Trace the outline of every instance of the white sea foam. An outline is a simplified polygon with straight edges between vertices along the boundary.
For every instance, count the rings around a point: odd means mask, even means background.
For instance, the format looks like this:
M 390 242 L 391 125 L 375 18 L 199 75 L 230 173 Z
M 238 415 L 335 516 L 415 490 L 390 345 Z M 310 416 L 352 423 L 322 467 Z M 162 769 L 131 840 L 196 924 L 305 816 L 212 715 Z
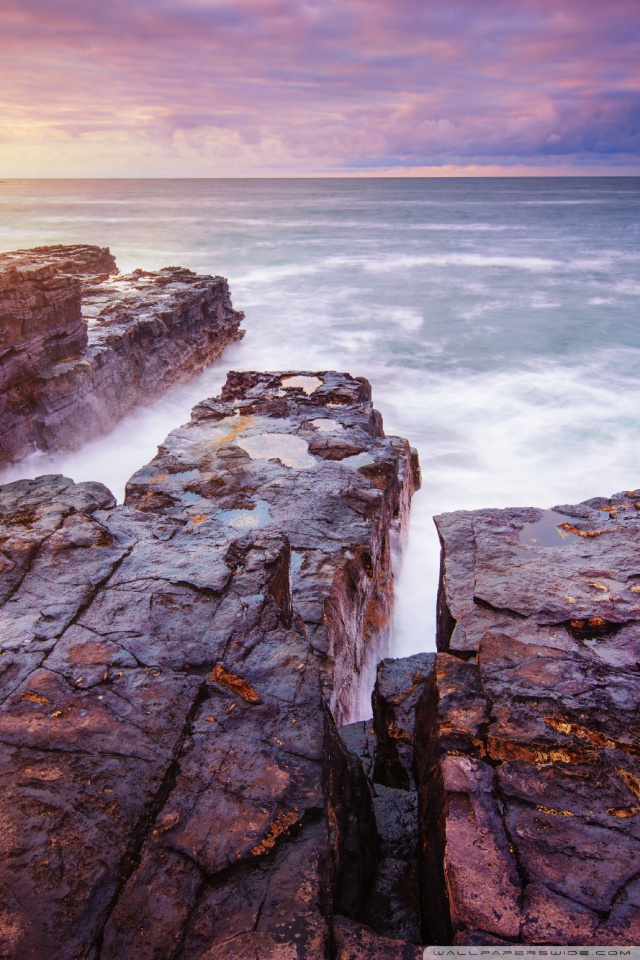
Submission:
M 459 252 L 447 254 L 404 255 L 388 256 L 377 259 L 369 259 L 362 262 L 363 269 L 369 272 L 388 272 L 426 266 L 444 266 L 484 268 L 497 267 L 537 272 L 553 270 L 561 266 L 561 262 L 541 257 L 525 256 L 517 257 L 506 255 L 489 255 Z

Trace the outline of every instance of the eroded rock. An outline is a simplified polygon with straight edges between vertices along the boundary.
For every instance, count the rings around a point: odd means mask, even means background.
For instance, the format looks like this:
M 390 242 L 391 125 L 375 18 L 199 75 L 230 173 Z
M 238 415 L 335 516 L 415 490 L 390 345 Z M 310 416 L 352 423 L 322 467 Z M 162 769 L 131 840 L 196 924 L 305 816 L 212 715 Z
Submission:
M 137 404 L 151 401 L 172 386 L 187 381 L 218 357 L 226 346 L 243 335 L 238 327 L 243 315 L 233 309 L 226 280 L 220 277 L 203 277 L 181 268 L 168 268 L 155 272 L 138 271 L 120 276 L 109 250 L 85 245 L 46 247 L 0 255 L 0 462 L 13 462 L 32 450 L 71 449 L 112 427 Z
M 337 949 L 335 916 L 362 918 L 380 851 L 372 794 L 359 762 L 336 733 L 335 716 L 345 713 L 345 671 L 363 674 L 385 640 L 391 597 L 390 539 L 401 534 L 416 474 L 406 442 L 384 436 L 365 381 L 321 372 L 288 389 L 283 375 L 233 375 L 222 398 L 199 405 L 191 423 L 169 437 L 155 461 L 130 481 L 126 506 L 117 506 L 106 488 L 50 476 L 0 487 L 0 574 L 2 637 L 0 664 L 1 831 L 5 849 L 0 868 L 0 954 L 21 960 L 255 958 L 330 959 Z M 282 462 L 283 444 L 252 458 L 240 442 L 264 432 L 303 440 L 313 436 L 315 418 L 336 421 L 368 457 L 352 465 L 314 455 L 314 468 Z M 375 933 L 354 927 L 356 946 Z M 322 386 L 306 390 L 314 376 Z
M 439 650 L 419 706 L 416 733 L 421 828 L 423 909 L 431 942 L 470 944 L 505 942 L 568 944 L 636 944 L 640 931 L 636 876 L 640 859 L 639 635 L 638 614 L 640 518 L 634 492 L 552 510 L 497 510 L 452 514 L 436 518 L 444 549 L 439 604 Z
M 325 694 L 339 726 L 367 716 L 377 661 L 387 651 L 393 602 L 392 547 L 403 540 L 410 499 L 419 481 L 414 454 L 405 440 L 384 436 L 379 414 L 372 408 L 369 382 L 342 374 L 323 372 L 314 375 L 230 373 L 220 399 L 206 401 L 195 408 L 190 423 L 169 435 L 155 459 L 132 477 L 127 486 L 126 503 L 202 531 L 286 531 L 292 550 L 292 596 L 314 650 L 324 663 Z M 337 437 L 358 453 L 341 456 L 343 448 L 313 447 L 317 437 Z M 337 430 L 318 429 L 317 421 L 335 423 Z
M 433 666 L 435 655 L 430 653 L 420 653 L 409 657 L 396 659 L 385 659 L 378 665 L 376 683 L 373 690 L 372 703 L 375 730 L 377 738 L 375 768 L 373 778 L 376 782 L 404 790 L 415 790 L 413 771 L 414 733 L 416 709 L 426 680 Z

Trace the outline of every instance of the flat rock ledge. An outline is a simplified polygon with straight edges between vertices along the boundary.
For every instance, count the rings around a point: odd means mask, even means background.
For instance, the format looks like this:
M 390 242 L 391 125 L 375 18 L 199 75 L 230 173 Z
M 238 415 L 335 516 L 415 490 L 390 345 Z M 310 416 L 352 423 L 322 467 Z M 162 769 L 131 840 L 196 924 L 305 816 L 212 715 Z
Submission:
M 417 805 L 407 791 L 372 789 L 358 758 L 338 733 L 336 723 L 360 722 L 376 662 L 386 652 L 392 608 L 392 553 L 401 544 L 412 493 L 419 483 L 418 459 L 403 439 L 385 437 L 366 381 L 343 374 L 322 373 L 230 374 L 221 397 L 196 406 L 190 423 L 169 435 L 153 461 L 132 478 L 122 507 L 101 483 L 75 483 L 56 475 L 0 487 L 0 740 L 2 788 L 0 792 L 0 957 L 28 960 L 352 960 L 359 957 L 416 960 L 421 952 L 401 931 L 417 934 Z M 376 895 L 387 927 L 381 932 L 369 924 L 370 889 L 383 863 L 391 864 L 394 884 L 376 880 Z M 413 885 L 409 907 L 402 901 L 402 877 Z
M 640 490 L 547 510 L 519 509 L 453 513 L 435 518 L 443 546 L 438 615 L 438 654 L 417 711 L 414 773 L 419 785 L 422 891 L 428 939 L 459 944 L 508 943 L 602 945 L 638 945 L 640 937 Z
M 85 245 L 45 247 L 0 254 L 0 465 L 17 461 L 33 450 L 72 449 L 110 429 L 137 404 L 152 401 L 172 386 L 186 382 L 220 356 L 225 347 L 242 336 L 239 325 L 244 315 L 233 309 L 225 278 L 199 276 L 184 268 L 170 267 L 153 273 L 140 270 L 121 276 L 108 249 Z

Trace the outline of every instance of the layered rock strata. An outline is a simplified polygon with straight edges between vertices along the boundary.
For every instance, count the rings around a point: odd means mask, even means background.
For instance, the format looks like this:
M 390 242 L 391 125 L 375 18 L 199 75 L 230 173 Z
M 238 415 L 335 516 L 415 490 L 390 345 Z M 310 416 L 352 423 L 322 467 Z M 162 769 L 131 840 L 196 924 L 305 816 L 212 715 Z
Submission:
M 0 667 L 1 834 L 6 848 L 0 862 L 0 955 L 21 960 L 214 959 L 304 960 L 418 956 L 418 949 L 361 925 L 378 859 L 400 851 L 404 841 L 390 829 L 380 841 L 371 793 L 358 760 L 337 734 L 334 718 L 349 715 L 345 691 L 355 692 L 385 644 L 391 596 L 390 542 L 402 532 L 418 466 L 405 441 L 385 437 L 366 382 L 338 374 L 231 375 L 221 399 L 199 405 L 190 424 L 169 436 L 155 461 L 131 480 L 125 506 L 117 506 L 104 486 L 46 477 L 0 487 L 0 573 L 2 636 Z
M 120 276 L 113 257 L 106 248 L 78 245 L 49 247 L 0 255 L 0 463 L 15 461 L 34 449 L 49 450 L 72 448 L 111 428 L 137 404 L 152 400 L 172 386 L 187 381 L 221 355 L 225 347 L 242 336 L 239 325 L 243 315 L 232 308 L 227 282 L 223 278 L 199 276 L 183 268 L 168 268 L 155 272 L 138 271 Z
M 629 945 L 640 943 L 640 629 L 640 493 L 634 492 L 551 510 L 491 510 L 455 513 L 436 518 L 443 549 L 438 625 L 438 653 L 418 707 L 415 771 L 420 789 L 421 881 L 426 942 L 468 944 L 498 943 Z

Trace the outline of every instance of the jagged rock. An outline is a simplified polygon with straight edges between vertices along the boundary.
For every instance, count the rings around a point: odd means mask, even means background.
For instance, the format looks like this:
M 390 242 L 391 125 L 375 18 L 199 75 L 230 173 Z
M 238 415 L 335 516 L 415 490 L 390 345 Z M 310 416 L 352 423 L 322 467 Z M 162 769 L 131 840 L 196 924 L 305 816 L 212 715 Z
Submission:
M 337 950 L 336 960 L 423 960 L 423 948 L 377 934 L 366 926 L 362 925 L 341 917 L 336 917 L 334 924 L 334 933 Z
M 109 251 L 94 247 L 77 246 L 73 247 L 42 248 L 0 255 L 0 395 L 19 385 L 34 384 L 38 377 L 50 365 L 82 352 L 87 346 L 87 326 L 81 315 L 81 276 L 94 278 L 99 273 L 105 276 L 116 271 L 115 262 Z M 4 400 L 10 404 L 17 395 L 15 391 Z
M 340 727 L 338 731 L 348 750 L 357 756 L 361 763 L 366 777 L 369 781 L 373 782 L 373 774 L 377 741 L 373 725 L 373 719 L 359 721 Z
M 378 665 L 376 682 L 372 697 L 374 728 L 377 736 L 376 757 L 373 779 L 379 783 L 405 790 L 415 790 L 413 771 L 414 732 L 416 706 L 420 698 L 426 678 L 432 670 L 435 654 L 420 653 L 409 657 L 397 659 L 385 659 Z
M 640 517 L 635 492 L 552 510 L 496 510 L 451 514 L 436 519 L 444 548 L 439 603 L 439 649 L 435 665 L 425 685 L 416 722 L 416 750 L 420 800 L 423 908 L 430 942 L 468 944 L 507 942 L 566 944 L 636 944 L 640 935 L 638 865 L 640 861 L 639 634 L 637 625 L 640 578 Z
M 0 463 L 16 460 L 35 448 L 44 450 L 76 447 L 92 437 L 111 428 L 138 403 L 150 401 L 174 385 L 187 381 L 219 356 L 225 347 L 242 336 L 238 328 L 243 315 L 232 309 L 227 283 L 222 277 L 202 277 L 182 268 L 168 268 L 152 273 L 138 270 L 126 276 L 118 275 L 114 259 L 107 249 L 81 245 L 49 247 L 0 255 Z
M 421 909 L 419 891 L 417 795 L 415 791 L 407 791 L 374 784 L 374 798 L 373 802 L 377 831 L 381 841 L 380 858 L 371 892 L 361 919 L 378 933 L 388 937 L 418 944 L 422 942 Z
M 195 960 L 199 958 L 317 960 L 334 956 L 334 915 L 362 916 L 379 849 L 371 796 L 360 764 L 339 738 L 328 702 L 341 714 L 345 655 L 338 644 L 349 641 L 364 665 L 384 634 L 380 621 L 370 621 L 380 589 L 385 612 L 391 595 L 388 541 L 403 525 L 414 481 L 411 455 L 404 441 L 384 438 L 365 383 L 340 374 L 318 374 L 320 395 L 286 391 L 288 375 L 232 377 L 224 399 L 201 404 L 191 424 L 170 436 L 152 467 L 134 476 L 125 506 L 117 506 L 106 488 L 50 476 L 0 487 L 0 571 L 2 642 L 0 670 L 1 831 L 6 851 L 0 863 L 0 955 L 21 960 Z M 302 449 L 318 428 L 318 408 L 369 455 L 353 464 L 316 457 Z M 278 463 L 246 454 L 264 433 L 278 433 Z M 325 615 L 331 656 L 318 639 L 320 622 L 308 616 L 312 600 Z M 332 625 L 333 609 L 353 618 L 343 632 Z M 291 562 L 290 530 L 303 564 Z M 290 587 L 291 570 L 302 570 L 301 585 Z
M 393 600 L 392 545 L 403 538 L 410 500 L 419 480 L 415 456 L 405 440 L 384 436 L 380 416 L 372 408 L 369 382 L 342 373 L 230 373 L 220 399 L 206 401 L 194 409 L 190 423 L 169 435 L 155 459 L 131 478 L 126 489 L 126 503 L 198 529 L 286 531 L 292 550 L 292 599 L 304 622 L 313 649 L 324 662 L 325 693 L 336 722 L 341 726 L 366 716 L 377 663 L 388 647 Z

